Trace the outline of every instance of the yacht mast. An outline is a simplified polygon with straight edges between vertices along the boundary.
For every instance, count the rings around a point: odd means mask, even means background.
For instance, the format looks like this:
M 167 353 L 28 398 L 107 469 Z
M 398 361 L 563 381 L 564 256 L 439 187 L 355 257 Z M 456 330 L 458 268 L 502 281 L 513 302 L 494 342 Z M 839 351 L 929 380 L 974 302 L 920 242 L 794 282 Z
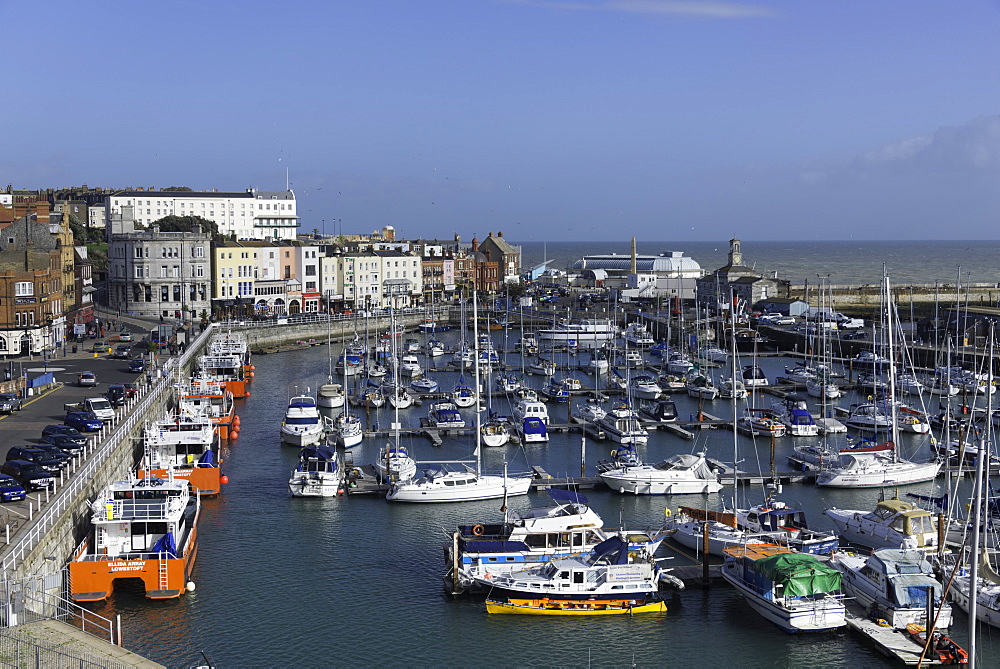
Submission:
M 475 442 L 476 474 L 479 475 L 481 468 L 481 415 L 480 392 L 481 387 L 479 349 L 477 295 L 477 290 L 473 289 L 472 293 L 473 305 L 473 316 L 474 342 L 473 356 L 475 371 L 474 375 L 475 385 L 477 391 L 475 403 Z
M 893 445 L 893 462 L 899 462 L 898 443 L 899 437 L 895 403 L 895 353 L 893 332 L 896 321 L 895 316 L 895 304 L 891 297 L 890 280 L 884 268 L 884 289 L 886 304 L 886 340 L 889 365 L 888 384 L 888 400 L 887 413 L 890 424 L 890 435 Z

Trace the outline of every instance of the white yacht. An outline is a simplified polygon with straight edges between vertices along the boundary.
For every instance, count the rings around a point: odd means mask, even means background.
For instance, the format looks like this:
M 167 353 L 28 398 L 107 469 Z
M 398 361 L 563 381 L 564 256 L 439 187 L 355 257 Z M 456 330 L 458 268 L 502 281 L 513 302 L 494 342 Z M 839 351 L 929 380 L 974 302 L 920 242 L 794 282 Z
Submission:
M 773 416 L 786 426 L 786 433 L 792 436 L 817 436 L 819 432 L 818 426 L 808 409 L 807 402 L 804 397 L 792 392 L 781 401 L 774 402 L 771 408 Z
M 606 415 L 607 411 L 603 407 L 597 399 L 589 398 L 584 402 L 576 402 L 572 405 L 571 412 L 571 417 L 581 423 L 595 423 Z
M 363 429 L 361 421 L 359 417 L 348 410 L 345 410 L 333 419 L 329 423 L 333 438 L 336 444 L 344 448 L 350 448 L 361 443 L 363 436 Z
M 449 400 L 437 400 L 430 403 L 427 420 L 430 426 L 436 428 L 445 429 L 464 428 L 466 423 L 455 403 Z
M 873 403 L 851 405 L 848 417 L 843 422 L 848 427 L 864 431 L 870 431 L 874 432 L 881 431 L 888 432 L 891 428 L 890 416 L 879 406 Z
M 305 448 L 300 452 L 298 465 L 291 473 L 288 483 L 290 495 L 297 497 L 329 497 L 336 496 L 343 486 L 344 474 L 343 460 L 336 450 L 323 446 Z
M 613 467 L 600 472 L 600 476 L 610 488 L 621 493 L 644 494 L 705 494 L 718 492 L 722 487 L 717 475 L 709 466 L 704 453 L 674 455 L 655 465 L 643 465 Z
M 324 436 L 324 426 L 315 399 L 307 395 L 291 397 L 280 430 L 281 439 L 283 443 L 294 446 L 301 447 L 320 443 Z
M 638 321 L 634 321 L 628 325 L 622 333 L 622 337 L 629 347 L 648 348 L 652 346 L 656 343 L 645 324 Z
M 625 403 L 619 403 L 594 423 L 614 441 L 624 444 L 642 444 L 648 442 L 648 432 L 642 425 L 635 410 Z
M 382 451 L 378 460 L 374 464 L 377 480 L 406 481 L 413 479 L 416 475 L 417 468 L 416 463 L 403 445 L 392 445 L 391 443 L 386 445 Z
M 869 449 L 842 449 L 839 463 L 820 472 L 815 483 L 820 486 L 854 488 L 902 485 L 933 480 L 939 472 L 941 463 L 935 461 L 919 463 L 897 458 L 894 442 L 890 441 Z
M 527 398 L 519 401 L 513 408 L 513 420 L 515 428 L 520 435 L 522 441 L 526 443 L 535 442 L 548 442 L 547 426 L 549 422 L 549 418 L 546 405 L 536 399 Z
M 850 542 L 876 549 L 887 548 L 909 550 L 934 551 L 938 545 L 938 531 L 936 517 L 930 512 L 907 502 L 896 499 L 879 501 L 873 511 L 839 509 L 833 506 L 824 512 L 833 522 L 840 536 Z
M 720 390 L 707 375 L 701 374 L 694 374 L 687 377 L 685 383 L 685 388 L 688 396 L 697 399 L 713 401 L 720 395 Z
M 320 386 L 317 393 L 317 404 L 320 410 L 327 409 L 334 409 L 343 407 L 346 400 L 344 389 L 342 385 L 333 383 L 328 383 Z
M 657 384 L 656 380 L 652 375 L 646 374 L 639 374 L 632 377 L 629 382 L 629 393 L 635 398 L 643 400 L 652 400 L 657 398 L 662 392 L 662 388 Z
M 572 342 L 582 348 L 597 348 L 611 341 L 617 337 L 619 329 L 611 320 L 585 319 L 579 319 L 537 332 L 540 341 L 564 346 Z
M 460 502 L 493 499 L 528 494 L 532 478 L 523 476 L 519 477 L 496 476 L 479 474 L 471 467 L 466 466 L 458 470 L 448 469 L 442 464 L 425 469 L 423 476 L 393 484 L 386 497 L 387 501 L 422 503 Z

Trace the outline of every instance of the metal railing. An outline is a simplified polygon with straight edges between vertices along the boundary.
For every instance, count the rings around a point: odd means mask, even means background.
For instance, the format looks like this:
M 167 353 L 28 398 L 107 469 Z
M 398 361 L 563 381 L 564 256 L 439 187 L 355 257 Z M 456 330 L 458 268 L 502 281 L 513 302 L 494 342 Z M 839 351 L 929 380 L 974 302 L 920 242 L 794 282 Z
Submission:
M 102 428 L 93 440 L 89 440 L 85 453 L 80 459 L 86 459 L 85 464 L 79 465 L 78 460 L 74 460 L 71 472 L 65 482 L 61 473 L 52 495 L 46 490 L 46 507 L 43 512 L 41 499 L 37 499 L 39 514 L 34 516 L 34 503 L 29 503 L 29 516 L 27 520 L 32 525 L 11 544 L 11 524 L 5 527 L 6 546 L 0 552 L 3 557 L 0 568 L 8 573 L 16 569 L 44 536 L 69 509 L 81 492 L 90 485 L 96 473 L 110 457 L 133 428 L 143 421 L 149 408 L 172 384 L 170 372 L 179 365 L 185 364 L 198 348 L 202 339 L 207 340 L 213 329 L 210 325 L 187 349 L 181 357 L 168 360 L 163 369 L 163 375 L 152 383 L 141 397 L 133 398 L 128 405 L 127 417 L 119 423 L 113 431 L 108 427 Z M 15 525 L 14 530 L 20 529 Z
M 112 669 L 130 669 L 137 666 L 96 656 L 86 652 L 70 653 L 50 647 L 39 643 L 32 639 L 28 633 L 18 630 L 5 630 L 0 633 L 0 665 L 7 667 L 15 667 L 29 669 Z

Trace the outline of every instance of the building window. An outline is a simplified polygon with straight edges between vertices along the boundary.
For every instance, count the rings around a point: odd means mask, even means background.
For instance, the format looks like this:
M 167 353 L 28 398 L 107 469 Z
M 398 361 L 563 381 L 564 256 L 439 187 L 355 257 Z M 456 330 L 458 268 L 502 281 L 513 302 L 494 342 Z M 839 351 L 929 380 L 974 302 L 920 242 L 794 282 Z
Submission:
M 196 258 L 203 258 L 204 256 L 204 247 L 196 246 L 198 247 L 194 247 L 193 252 L 193 256 Z
M 34 287 L 32 282 L 16 282 L 15 287 L 15 297 L 32 296 L 34 293 Z
M 200 278 L 204 276 L 204 266 L 202 265 L 196 265 L 195 268 L 195 276 Z

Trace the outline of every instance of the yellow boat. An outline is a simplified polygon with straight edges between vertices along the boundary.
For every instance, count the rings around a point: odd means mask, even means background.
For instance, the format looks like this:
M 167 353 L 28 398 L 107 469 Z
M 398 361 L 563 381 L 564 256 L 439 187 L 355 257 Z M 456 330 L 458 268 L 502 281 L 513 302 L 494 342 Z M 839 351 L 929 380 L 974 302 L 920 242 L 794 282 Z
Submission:
M 647 602 L 643 600 L 570 600 L 544 599 L 511 599 L 505 602 L 487 599 L 486 603 L 487 613 L 541 615 L 601 615 L 655 613 L 667 612 L 665 601 Z

